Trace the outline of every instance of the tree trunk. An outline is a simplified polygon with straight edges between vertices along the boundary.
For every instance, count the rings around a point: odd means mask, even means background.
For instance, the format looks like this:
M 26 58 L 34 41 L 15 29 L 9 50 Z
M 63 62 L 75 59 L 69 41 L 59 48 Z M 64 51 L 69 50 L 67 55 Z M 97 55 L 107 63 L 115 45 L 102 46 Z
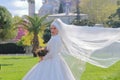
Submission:
M 33 49 L 32 48 L 33 57 L 37 57 L 36 52 L 35 54 L 36 51 L 39 47 L 38 34 L 34 33 L 34 35 L 32 43 Z

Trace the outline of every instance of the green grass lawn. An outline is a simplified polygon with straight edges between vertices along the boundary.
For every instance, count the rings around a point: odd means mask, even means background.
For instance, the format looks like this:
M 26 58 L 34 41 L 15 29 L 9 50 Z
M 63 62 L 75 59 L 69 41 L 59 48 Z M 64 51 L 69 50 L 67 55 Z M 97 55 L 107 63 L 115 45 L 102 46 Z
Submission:
M 82 76 L 81 80 L 120 80 L 120 61 L 118 62 L 112 66 L 108 68 L 101 68 L 88 64 L 87 63 L 86 69 Z
M 1 66 L 0 75 L 0 80 L 22 80 L 22 78 L 26 73 L 29 69 L 31 69 L 33 65 L 34 65 L 38 62 L 38 58 L 34 58 L 31 56 L 0 56 L 0 62 Z M 81 78 L 81 80 L 120 80 L 120 76 L 119 78 L 120 72 L 120 62 L 117 63 L 109 68 L 105 69 L 101 68 L 88 64 L 87 63 L 86 69 Z

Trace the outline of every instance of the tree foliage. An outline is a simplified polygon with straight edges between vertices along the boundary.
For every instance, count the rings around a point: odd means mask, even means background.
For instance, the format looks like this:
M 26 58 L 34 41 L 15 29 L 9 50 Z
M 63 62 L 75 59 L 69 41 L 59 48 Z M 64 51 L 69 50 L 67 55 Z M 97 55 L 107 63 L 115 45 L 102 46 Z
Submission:
M 90 20 L 91 20 L 96 23 L 104 23 L 107 19 L 109 15 L 117 9 L 117 3 L 116 5 L 117 0 L 81 0 L 80 7 L 81 13 L 89 14 L 88 15 Z
M 92 27 L 96 24 L 93 22 L 92 22 L 89 20 L 88 19 L 80 20 L 74 19 L 76 20 L 73 20 L 72 24 L 80 26 L 88 26 Z
M 116 28 L 120 27 L 120 8 L 119 6 L 117 10 L 116 8 L 116 12 L 113 13 L 109 16 L 107 21 L 106 24 L 111 27 Z
M 12 18 L 12 15 L 11 14 L 5 7 L 1 6 L 0 7 L 0 28 L 2 29 L 10 27 L 12 20 L 11 22 Z
M 60 3 L 59 9 L 58 13 L 63 13 L 64 12 L 62 3 Z
M 8 39 L 13 38 L 14 35 L 12 31 L 13 31 L 12 26 L 12 15 L 11 14 L 5 7 L 1 6 L 0 7 L 0 38 L 1 40 L 5 40 Z

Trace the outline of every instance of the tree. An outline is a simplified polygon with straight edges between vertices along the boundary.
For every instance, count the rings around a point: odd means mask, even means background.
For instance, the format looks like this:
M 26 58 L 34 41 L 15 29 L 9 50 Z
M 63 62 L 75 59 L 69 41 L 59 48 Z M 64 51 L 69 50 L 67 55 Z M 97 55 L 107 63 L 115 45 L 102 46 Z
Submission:
M 80 26 L 87 26 L 92 27 L 96 24 L 95 23 L 87 19 L 81 20 L 74 19 L 72 23 L 72 24 Z
M 0 39 L 2 40 L 9 39 L 13 37 L 12 34 L 14 34 L 10 31 L 12 27 L 11 25 L 12 23 L 12 15 L 11 14 L 5 7 L 1 6 L 0 7 Z
M 0 28 L 2 29 L 10 27 L 12 18 L 11 14 L 5 7 L 1 6 L 0 6 Z
M 115 10 L 117 11 L 109 16 L 107 21 L 106 24 L 111 27 L 116 28 L 120 27 L 120 7 L 117 7 L 119 8 Z
M 64 12 L 62 3 L 60 2 L 59 10 L 58 13 L 63 13 Z
M 115 11 L 117 7 L 116 2 L 118 0 L 81 0 L 80 5 L 81 13 L 89 14 L 88 15 L 89 19 L 96 23 L 104 23 L 107 19 L 110 14 Z
M 15 32 L 16 30 L 15 38 L 14 36 L 14 41 L 17 41 L 21 39 L 21 37 L 25 35 L 26 33 L 26 32 L 22 27 L 22 25 L 16 25 L 16 23 L 19 23 L 22 19 L 22 18 L 18 16 L 14 16 L 12 20 L 12 25 Z
M 33 47 L 32 52 L 34 57 L 36 57 L 36 53 L 35 55 L 36 49 L 40 48 L 39 47 L 39 43 L 38 34 L 42 31 L 42 27 L 45 27 L 51 23 L 52 22 L 45 22 L 45 21 L 47 17 L 47 15 L 46 15 L 42 17 L 37 16 L 39 15 L 36 15 L 32 16 L 27 16 L 23 17 L 26 19 L 22 21 L 22 25 L 24 25 L 24 28 L 28 30 L 29 34 L 33 34 L 33 37 L 31 41 L 32 47 Z M 25 20 L 26 20 L 26 21 L 25 22 Z

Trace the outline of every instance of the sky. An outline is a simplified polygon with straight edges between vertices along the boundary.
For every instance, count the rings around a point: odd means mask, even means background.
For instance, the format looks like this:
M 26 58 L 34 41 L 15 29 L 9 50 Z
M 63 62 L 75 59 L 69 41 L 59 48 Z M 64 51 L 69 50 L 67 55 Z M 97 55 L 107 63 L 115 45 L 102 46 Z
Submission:
M 28 4 L 27 0 L 26 1 L 22 0 L 0 0 L 0 5 L 6 7 L 8 11 L 13 15 L 11 16 L 17 16 L 28 15 Z M 38 11 L 42 5 L 42 0 L 35 0 L 35 5 L 36 11 L 34 12 L 38 13 Z

